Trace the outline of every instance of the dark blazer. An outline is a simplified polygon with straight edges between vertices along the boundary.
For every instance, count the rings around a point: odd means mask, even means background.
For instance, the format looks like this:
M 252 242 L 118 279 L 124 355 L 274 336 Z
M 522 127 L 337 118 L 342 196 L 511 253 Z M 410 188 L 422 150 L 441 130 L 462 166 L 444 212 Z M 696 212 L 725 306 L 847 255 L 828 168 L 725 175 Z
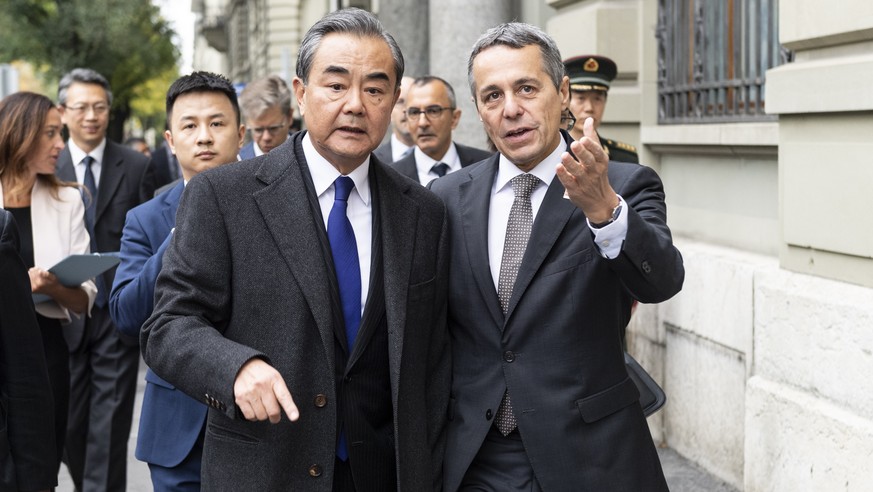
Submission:
M 377 157 L 380 162 L 387 164 L 393 163 L 393 156 L 390 135 L 387 141 L 381 144 L 373 151 L 373 155 Z
M 149 158 L 140 153 L 107 139 L 102 162 L 98 188 L 98 199 L 96 204 L 94 234 L 92 241 L 98 252 L 117 252 L 120 248 L 122 232 L 127 212 L 134 207 L 152 198 L 155 188 L 154 176 Z M 69 148 L 65 147 L 57 161 L 57 175 L 61 180 L 76 182 L 76 175 Z M 72 323 L 63 331 L 71 351 L 78 349 L 83 337 L 84 325 L 80 323 Z M 108 302 L 109 290 L 113 284 L 115 272 L 115 267 L 102 275 L 102 282 L 106 290 L 105 295 Z
M 57 463 L 55 455 L 54 411 L 42 341 L 31 297 L 31 288 L 27 270 L 19 254 L 19 236 L 11 213 L 0 208 L 0 300 L 0 491 L 36 490 L 52 488 L 57 485 Z
M 169 146 L 166 142 L 162 142 L 162 144 L 156 148 L 152 154 L 151 160 L 155 182 L 155 187 L 159 188 L 168 184 L 181 177 L 177 158 L 170 151 Z
M 523 444 L 540 485 L 547 491 L 606 490 L 613 491 L 667 491 L 659 459 L 638 400 L 639 394 L 625 368 L 619 332 L 628 321 L 632 299 L 656 304 L 678 293 L 684 280 L 684 265 L 667 226 L 663 187 L 656 173 L 647 167 L 610 161 L 608 179 L 629 206 L 627 238 L 619 256 L 609 261 L 600 255 L 582 212 L 563 196 L 564 188 L 557 177 L 551 182 L 534 224 L 505 319 L 489 269 L 488 244 L 489 202 L 500 155 L 434 181 L 431 189 L 447 203 L 452 241 L 450 275 L 449 323 L 453 356 L 453 377 L 445 469 L 445 489 L 455 492 L 491 425 L 505 389 L 509 388 Z
M 469 165 L 485 159 L 494 154 L 477 148 L 465 146 L 454 142 L 462 167 L 465 167 Z M 391 165 L 394 169 L 419 183 L 419 177 L 415 159 L 415 153 L 411 152 Z
M 383 288 L 369 291 L 384 298 L 383 318 L 373 321 L 370 299 L 364 311 L 359 339 L 347 365 L 336 359 L 336 346 L 345 343 L 335 278 L 322 216 L 301 147 L 302 131 L 266 155 L 199 174 L 189 182 L 177 212 L 177 225 L 156 285 L 155 312 L 143 327 L 141 342 L 145 361 L 162 377 L 210 405 L 204 448 L 203 490 L 331 490 L 337 438 L 338 407 L 335 396 L 356 386 L 356 365 L 373 347 L 359 343 L 372 323 L 384 325 L 384 342 L 393 419 L 388 418 L 388 433 L 396 448 L 396 475 L 391 478 L 404 490 L 428 490 L 440 488 L 450 365 L 445 319 L 448 244 L 444 207 L 435 196 L 371 158 L 370 176 L 374 220 L 382 229 L 374 232 L 374 251 L 382 250 L 381 260 L 373 262 L 383 271 Z M 233 383 L 241 366 L 254 357 L 264 358 L 281 373 L 300 411 L 300 421 L 291 424 L 284 416 L 279 424 L 245 421 L 234 403 Z M 353 468 L 367 442 L 350 433 L 350 462 Z
M 175 215 L 185 185 L 179 182 L 175 187 L 128 212 L 123 234 L 120 253 L 121 261 L 117 269 L 109 305 L 111 315 L 117 329 L 130 337 L 139 337 L 140 328 L 152 312 L 155 282 L 161 269 L 163 255 L 170 242 L 171 231 L 175 224 Z M 136 451 L 136 459 L 165 467 L 174 467 L 183 461 L 192 450 L 204 425 L 207 411 L 207 406 L 177 390 L 149 369 L 146 374 L 147 385 L 143 399 Z

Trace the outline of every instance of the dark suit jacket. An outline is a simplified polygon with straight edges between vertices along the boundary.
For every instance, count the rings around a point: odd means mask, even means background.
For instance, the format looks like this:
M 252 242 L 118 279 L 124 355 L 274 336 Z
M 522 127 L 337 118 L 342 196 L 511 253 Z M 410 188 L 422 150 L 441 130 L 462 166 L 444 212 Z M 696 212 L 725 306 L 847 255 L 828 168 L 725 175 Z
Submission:
M 393 156 L 390 136 L 389 134 L 389 139 L 385 142 L 380 145 L 373 151 L 373 155 L 377 157 L 380 162 L 387 164 L 393 163 Z
M 148 157 L 140 153 L 107 139 L 101 166 L 95 215 L 94 237 L 91 244 L 96 243 L 96 252 L 117 252 L 120 248 L 122 232 L 127 212 L 134 207 L 152 198 L 155 188 L 153 171 Z M 60 155 L 57 164 L 57 175 L 61 180 L 76 182 L 76 175 L 69 148 L 67 146 Z M 76 350 L 81 343 L 84 331 L 84 325 L 80 323 L 71 323 L 63 332 L 71 351 Z M 113 284 L 115 272 L 114 267 L 101 276 L 108 300 L 108 291 Z
M 431 189 L 444 200 L 448 209 L 452 242 L 450 276 L 449 323 L 453 351 L 453 377 L 445 469 L 445 490 L 455 491 L 483 441 L 507 386 L 527 453 L 541 487 L 547 491 L 603 490 L 616 491 L 667 491 L 659 460 L 638 399 L 640 395 L 625 369 L 619 331 L 627 322 L 632 297 L 648 303 L 665 301 L 680 290 L 684 277 L 684 266 L 667 227 L 663 188 L 655 171 L 643 166 L 609 162 L 609 182 L 629 205 L 627 237 L 619 257 L 609 260 L 601 257 L 581 210 L 562 197 L 565 188 L 555 176 L 537 215 L 505 319 L 501 309 L 489 266 L 488 247 L 488 216 L 492 185 L 497 171 L 499 154 L 487 160 L 434 181 Z
M 159 188 L 172 182 L 181 177 L 178 162 L 175 156 L 171 152 L 167 143 L 164 142 L 156 148 L 152 154 L 151 160 L 155 182 L 155 187 Z
M 300 144 L 304 131 L 264 156 L 201 173 L 189 182 L 177 213 L 177 226 L 157 280 L 155 314 L 145 323 L 141 339 L 145 361 L 162 377 L 210 405 L 203 461 L 203 490 L 331 490 L 337 438 L 337 372 L 343 386 L 354 386 L 358 343 L 344 371 L 335 356 L 336 343 L 345 338 L 324 224 Z M 382 252 L 384 318 L 389 380 L 396 457 L 397 479 L 403 490 L 428 490 L 440 487 L 450 364 L 445 319 L 448 244 L 444 208 L 435 196 L 371 158 L 370 181 L 372 188 L 374 222 L 381 223 L 381 232 L 373 237 Z M 299 422 L 255 423 L 244 420 L 234 402 L 233 384 L 241 366 L 254 357 L 265 358 L 283 377 L 301 413 Z M 354 467 L 358 447 L 355 436 L 350 436 L 350 460 Z M 364 333 L 372 304 L 368 302 L 362 318 Z
M 492 153 L 477 148 L 465 146 L 454 142 L 462 167 L 465 167 L 469 165 L 485 159 L 492 155 Z M 394 169 L 419 183 L 419 177 L 415 159 L 415 152 L 410 152 L 409 154 L 397 161 L 391 164 Z
M 174 188 L 128 212 L 121 244 L 121 262 L 117 269 L 109 305 L 111 315 L 117 329 L 130 337 L 139 337 L 141 327 L 152 312 L 155 282 L 162 266 L 162 259 L 171 237 L 170 233 L 175 224 L 175 215 L 185 185 L 179 182 Z M 184 460 L 193 448 L 203 427 L 207 411 L 206 405 L 186 395 L 156 375 L 150 368 L 146 374 L 147 384 L 143 400 L 136 451 L 136 459 L 166 467 L 176 466 Z
M 54 444 L 53 405 L 40 331 L 31 299 L 31 288 L 27 270 L 19 254 L 19 237 L 11 213 L 0 208 L 0 300 L 0 491 L 37 490 L 54 487 L 57 483 L 57 474 Z

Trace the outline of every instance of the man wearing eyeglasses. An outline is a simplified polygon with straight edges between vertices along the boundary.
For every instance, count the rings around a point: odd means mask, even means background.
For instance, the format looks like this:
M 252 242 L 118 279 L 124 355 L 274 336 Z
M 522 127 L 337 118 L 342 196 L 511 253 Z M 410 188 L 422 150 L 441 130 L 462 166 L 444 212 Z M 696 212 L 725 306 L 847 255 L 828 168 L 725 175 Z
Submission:
M 70 349 L 70 408 L 64 459 L 77 490 L 124 490 L 126 481 L 127 446 L 132 420 L 139 360 L 138 340 L 118 334 L 109 314 L 108 298 L 115 274 L 114 268 L 96 279 L 98 294 L 89 318 L 75 320 L 62 330 Z M 82 183 L 86 226 L 90 235 L 92 252 L 118 252 L 127 211 L 152 197 L 155 185 L 149 157 L 105 138 L 113 96 L 107 80 L 93 69 L 75 68 L 61 79 L 58 92 L 59 110 L 71 137 L 57 162 L 57 175 L 61 180 Z
M 242 159 L 247 159 L 262 155 L 269 152 L 286 141 L 293 121 L 293 109 L 291 105 L 291 93 L 286 83 L 281 77 L 274 75 L 248 83 L 240 96 L 240 105 L 245 117 L 247 127 L 251 133 L 251 141 L 241 149 L 239 154 Z
M 425 76 L 414 79 L 407 96 L 407 125 L 414 142 L 413 151 L 391 165 L 398 171 L 424 185 L 437 178 L 489 157 L 490 153 L 481 149 L 465 146 L 452 141 L 452 132 L 460 120 L 461 110 L 457 109 L 454 91 L 448 82 L 436 76 Z

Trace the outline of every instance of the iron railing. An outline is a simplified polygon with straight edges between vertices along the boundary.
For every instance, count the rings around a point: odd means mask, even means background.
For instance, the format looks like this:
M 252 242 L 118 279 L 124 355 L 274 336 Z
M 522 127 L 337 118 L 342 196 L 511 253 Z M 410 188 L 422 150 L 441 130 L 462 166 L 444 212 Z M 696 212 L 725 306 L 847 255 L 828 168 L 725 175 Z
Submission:
M 789 61 L 792 53 L 781 48 L 778 42 L 777 0 L 659 0 L 657 36 L 658 52 L 659 123 L 707 123 L 773 120 L 777 117 L 765 114 L 765 72 L 770 68 Z

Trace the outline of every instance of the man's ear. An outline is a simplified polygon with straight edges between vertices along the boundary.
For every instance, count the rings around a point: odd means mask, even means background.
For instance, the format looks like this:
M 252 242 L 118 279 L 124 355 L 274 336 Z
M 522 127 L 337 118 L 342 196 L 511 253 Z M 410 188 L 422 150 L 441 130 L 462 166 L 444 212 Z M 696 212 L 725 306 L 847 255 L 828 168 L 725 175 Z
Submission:
M 292 84 L 295 96 L 300 113 L 301 116 L 304 116 L 306 109 L 304 99 L 306 88 L 304 83 L 300 77 L 294 77 Z
M 164 138 L 165 140 L 168 144 L 174 156 L 175 154 L 175 149 L 173 136 L 170 130 L 166 130 L 164 133 Z

